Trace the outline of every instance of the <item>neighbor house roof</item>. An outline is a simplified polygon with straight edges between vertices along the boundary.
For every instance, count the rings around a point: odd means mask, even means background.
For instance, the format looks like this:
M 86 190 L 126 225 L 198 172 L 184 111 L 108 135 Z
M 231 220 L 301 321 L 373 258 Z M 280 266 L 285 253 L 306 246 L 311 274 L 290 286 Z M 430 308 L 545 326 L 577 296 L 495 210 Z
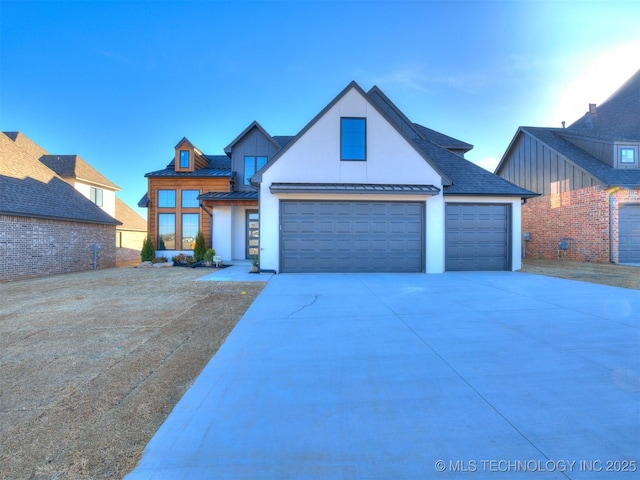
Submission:
M 39 150 L 28 145 L 23 135 L 14 133 L 0 135 L 0 214 L 81 222 L 117 225 L 121 223 L 110 216 L 75 189 L 52 170 L 39 160 Z M 27 144 L 25 148 L 21 148 L 20 143 Z M 21 139 L 17 143 L 14 139 Z
M 54 171 L 61 177 L 66 179 L 69 178 L 88 183 L 92 183 L 104 187 L 115 190 L 121 190 L 118 186 L 105 177 L 80 157 L 76 155 L 43 155 L 39 160 Z
M 640 141 L 640 69 L 634 75 L 606 100 L 600 105 L 595 105 L 595 111 L 586 113 L 566 129 L 569 132 L 586 136 L 611 140 L 625 141 Z
M 115 211 L 116 219 L 123 224 L 117 229 L 126 230 L 133 230 L 147 232 L 147 221 L 142 217 L 117 196 L 115 198 Z
M 516 139 L 519 132 L 523 132 L 536 138 L 542 142 L 562 156 L 569 162 L 584 170 L 608 187 L 615 186 L 640 186 L 640 169 L 617 169 L 601 161 L 567 140 L 562 136 L 566 129 L 558 129 L 534 127 L 520 127 L 516 135 Z

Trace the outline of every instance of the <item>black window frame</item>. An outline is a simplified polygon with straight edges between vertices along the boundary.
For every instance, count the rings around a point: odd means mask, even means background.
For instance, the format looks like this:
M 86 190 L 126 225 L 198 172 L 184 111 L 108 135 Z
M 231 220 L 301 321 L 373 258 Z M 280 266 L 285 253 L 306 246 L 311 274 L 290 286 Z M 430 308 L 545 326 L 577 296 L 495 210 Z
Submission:
M 157 202 L 158 208 L 176 208 L 176 190 L 174 189 L 158 189 L 157 194 Z M 161 192 L 173 192 L 173 204 L 171 205 L 165 205 L 161 204 Z
M 184 169 L 189 169 L 190 167 L 190 159 L 191 155 L 189 150 L 180 150 L 179 153 L 179 168 Z M 185 154 L 186 152 L 186 157 L 187 163 L 185 166 L 183 163 L 183 154 Z
M 243 171 L 244 169 L 243 178 L 243 185 L 250 185 L 250 177 L 254 175 L 258 170 L 268 162 L 268 156 L 264 155 L 245 155 L 244 158 Z M 253 163 L 253 172 L 247 175 L 247 160 L 252 159 Z M 258 167 L 258 159 L 264 159 L 264 164 L 260 167 Z
M 340 161 L 367 161 L 367 121 L 366 117 L 341 117 L 340 122 Z M 345 148 L 346 146 L 345 137 L 348 132 L 345 131 L 346 123 L 356 120 L 363 123 L 362 157 L 358 157 L 350 155 L 345 155 Z

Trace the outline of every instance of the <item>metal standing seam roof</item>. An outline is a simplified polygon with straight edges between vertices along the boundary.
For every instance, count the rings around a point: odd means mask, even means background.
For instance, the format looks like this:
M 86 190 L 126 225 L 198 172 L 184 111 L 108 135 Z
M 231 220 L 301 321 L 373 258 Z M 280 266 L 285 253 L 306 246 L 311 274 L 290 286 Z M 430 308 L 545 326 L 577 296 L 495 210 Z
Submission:
M 190 172 L 177 172 L 172 168 L 165 168 L 165 169 L 147 173 L 144 176 L 148 178 L 153 177 L 174 177 L 178 178 L 189 177 L 231 177 L 233 173 L 231 169 L 221 169 L 217 168 L 209 169 L 201 169 Z
M 209 192 L 202 194 L 197 197 L 198 200 L 218 200 L 222 199 L 227 200 L 258 200 L 258 191 L 234 191 L 232 192 Z
M 433 185 L 385 184 L 367 184 L 345 183 L 272 183 L 269 190 L 273 193 L 322 193 L 327 194 L 336 193 L 375 194 L 395 194 L 418 195 L 437 195 L 441 190 Z

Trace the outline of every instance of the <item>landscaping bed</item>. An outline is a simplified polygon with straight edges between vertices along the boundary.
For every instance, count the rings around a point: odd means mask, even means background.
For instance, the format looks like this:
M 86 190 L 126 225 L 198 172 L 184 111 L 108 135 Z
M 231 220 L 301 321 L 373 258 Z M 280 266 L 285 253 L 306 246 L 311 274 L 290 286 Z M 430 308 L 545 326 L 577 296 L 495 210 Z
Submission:
M 60 275 L 0 284 L 0 297 L 4 298 L 0 315 L 0 479 L 92 479 L 121 478 L 135 467 L 144 447 L 265 285 L 261 282 L 195 282 L 210 269 L 188 268 L 116 268 L 104 270 Z

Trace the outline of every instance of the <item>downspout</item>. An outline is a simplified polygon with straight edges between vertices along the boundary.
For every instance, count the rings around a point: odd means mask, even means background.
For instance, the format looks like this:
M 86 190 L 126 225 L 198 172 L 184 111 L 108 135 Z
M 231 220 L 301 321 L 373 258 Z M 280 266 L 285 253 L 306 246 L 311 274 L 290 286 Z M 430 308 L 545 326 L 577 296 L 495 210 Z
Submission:
M 212 220 L 213 214 L 213 210 L 209 211 L 203 204 L 204 203 L 200 203 L 199 205 L 201 209 L 202 209 L 209 215 L 211 219 L 210 228 L 210 243 L 209 247 L 212 248 L 213 242 L 213 218 Z

